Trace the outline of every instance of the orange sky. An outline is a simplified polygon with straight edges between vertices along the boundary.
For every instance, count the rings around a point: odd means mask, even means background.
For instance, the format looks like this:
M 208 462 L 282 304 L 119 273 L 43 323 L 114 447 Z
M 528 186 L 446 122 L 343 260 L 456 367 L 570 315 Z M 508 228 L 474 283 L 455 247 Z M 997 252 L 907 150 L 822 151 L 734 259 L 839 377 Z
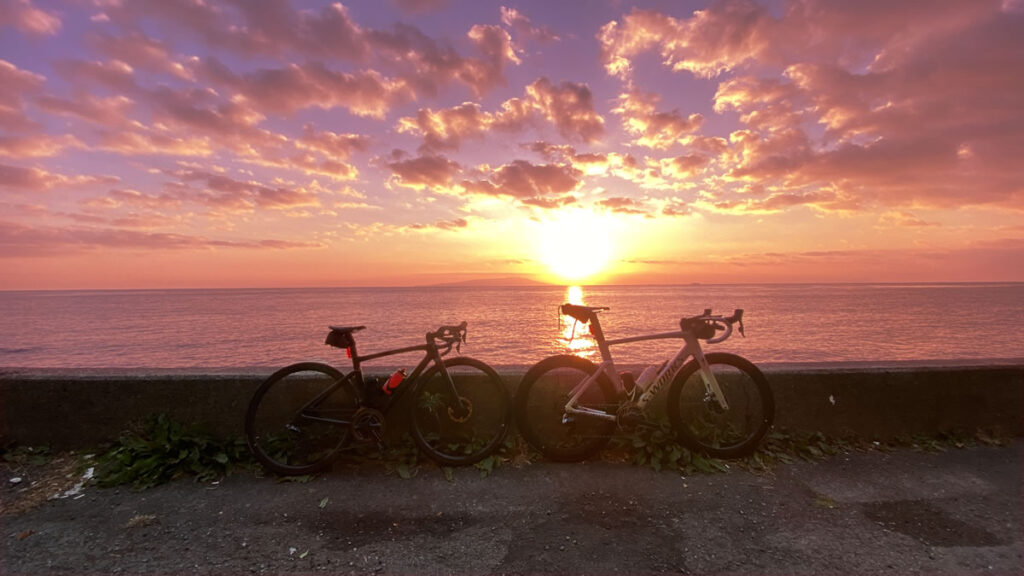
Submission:
M 410 285 L 509 277 L 564 283 L 1024 281 L 1024 74 L 1024 3 L 1017 0 L 844 1 L 822 0 L 647 2 L 482 2 L 427 0 L 352 3 L 276 0 L 254 3 L 179 0 L 83 1 L 0 0 L 0 289 L 141 288 Z

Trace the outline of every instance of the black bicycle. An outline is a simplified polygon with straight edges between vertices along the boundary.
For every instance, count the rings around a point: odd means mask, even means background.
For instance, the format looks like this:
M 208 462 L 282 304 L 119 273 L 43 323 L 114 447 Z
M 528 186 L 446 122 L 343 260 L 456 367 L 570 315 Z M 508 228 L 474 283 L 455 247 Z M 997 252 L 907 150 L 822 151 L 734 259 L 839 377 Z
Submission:
M 248 446 L 259 461 L 270 470 L 283 475 L 302 475 L 322 470 L 330 465 L 342 451 L 356 443 L 374 443 L 383 448 L 385 440 L 385 414 L 408 398 L 410 432 L 419 448 L 441 466 L 460 466 L 474 464 L 491 454 L 501 445 L 508 428 L 510 417 L 508 392 L 499 375 L 486 363 L 465 356 L 443 359 L 454 348 L 459 352 L 466 339 L 466 325 L 465 321 L 459 325 L 443 326 L 426 334 L 425 344 L 359 356 L 353 334 L 366 326 L 343 327 L 331 326 L 325 343 L 346 350 L 354 368 L 347 375 L 324 363 L 306 362 L 290 365 L 275 372 L 257 389 L 249 404 L 245 420 L 245 433 Z M 379 358 L 416 351 L 425 351 L 425 356 L 407 378 L 402 370 L 383 380 L 364 378 L 360 364 Z

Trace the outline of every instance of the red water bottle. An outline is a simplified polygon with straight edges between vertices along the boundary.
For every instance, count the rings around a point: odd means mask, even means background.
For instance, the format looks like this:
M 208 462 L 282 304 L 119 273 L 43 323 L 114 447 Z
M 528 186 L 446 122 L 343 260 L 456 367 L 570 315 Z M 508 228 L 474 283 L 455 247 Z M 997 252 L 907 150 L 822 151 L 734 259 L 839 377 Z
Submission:
M 406 375 L 406 369 L 400 369 L 391 375 L 382 387 L 381 389 L 384 394 L 389 395 L 402 383 Z

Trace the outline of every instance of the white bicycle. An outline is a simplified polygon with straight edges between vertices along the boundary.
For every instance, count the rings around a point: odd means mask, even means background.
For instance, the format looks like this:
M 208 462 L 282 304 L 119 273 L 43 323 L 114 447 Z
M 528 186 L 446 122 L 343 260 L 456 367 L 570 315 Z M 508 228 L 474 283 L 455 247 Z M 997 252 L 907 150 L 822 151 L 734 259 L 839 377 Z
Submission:
M 515 408 L 520 432 L 527 442 L 551 460 L 576 461 L 585 459 L 601 449 L 619 428 L 627 430 L 649 424 L 646 408 L 657 393 L 671 381 L 666 403 L 669 420 L 681 443 L 689 448 L 714 457 L 737 458 L 752 453 L 772 425 L 774 417 L 774 399 L 766 378 L 754 364 L 738 355 L 723 353 L 704 353 L 699 342 L 704 339 L 710 344 L 722 342 L 731 336 L 735 324 L 743 335 L 742 310 L 736 310 L 732 316 L 712 315 L 708 309 L 702 315 L 681 318 L 679 331 L 606 340 L 597 313 L 609 308 L 564 304 L 558 310 L 589 327 L 603 358 L 600 365 L 575 355 L 558 355 L 541 360 L 527 372 L 517 392 Z M 677 338 L 685 341 L 677 354 L 658 368 L 651 366 L 635 378 L 629 372 L 617 372 L 610 350 L 610 346 L 650 340 Z

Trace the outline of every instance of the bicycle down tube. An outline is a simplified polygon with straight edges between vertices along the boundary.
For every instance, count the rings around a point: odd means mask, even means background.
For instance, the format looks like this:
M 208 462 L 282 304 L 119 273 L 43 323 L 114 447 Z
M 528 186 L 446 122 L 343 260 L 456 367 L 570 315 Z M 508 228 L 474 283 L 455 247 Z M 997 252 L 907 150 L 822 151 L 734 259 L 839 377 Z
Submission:
M 614 362 L 611 357 L 610 347 L 615 345 L 660 339 L 684 339 L 684 344 L 672 359 L 662 367 L 655 378 L 635 403 L 642 410 L 650 402 L 665 385 L 672 381 L 683 367 L 690 356 L 694 357 L 700 367 L 699 373 L 709 393 L 713 396 L 723 410 L 728 410 L 728 404 L 708 363 L 697 338 L 691 333 L 679 331 L 609 340 L 602 339 L 598 342 L 603 361 L 593 375 L 587 378 L 574 388 L 565 407 L 566 414 L 578 414 L 616 421 L 617 415 L 576 405 L 579 399 L 601 374 L 607 375 L 619 392 L 625 390 L 619 375 L 614 369 Z

